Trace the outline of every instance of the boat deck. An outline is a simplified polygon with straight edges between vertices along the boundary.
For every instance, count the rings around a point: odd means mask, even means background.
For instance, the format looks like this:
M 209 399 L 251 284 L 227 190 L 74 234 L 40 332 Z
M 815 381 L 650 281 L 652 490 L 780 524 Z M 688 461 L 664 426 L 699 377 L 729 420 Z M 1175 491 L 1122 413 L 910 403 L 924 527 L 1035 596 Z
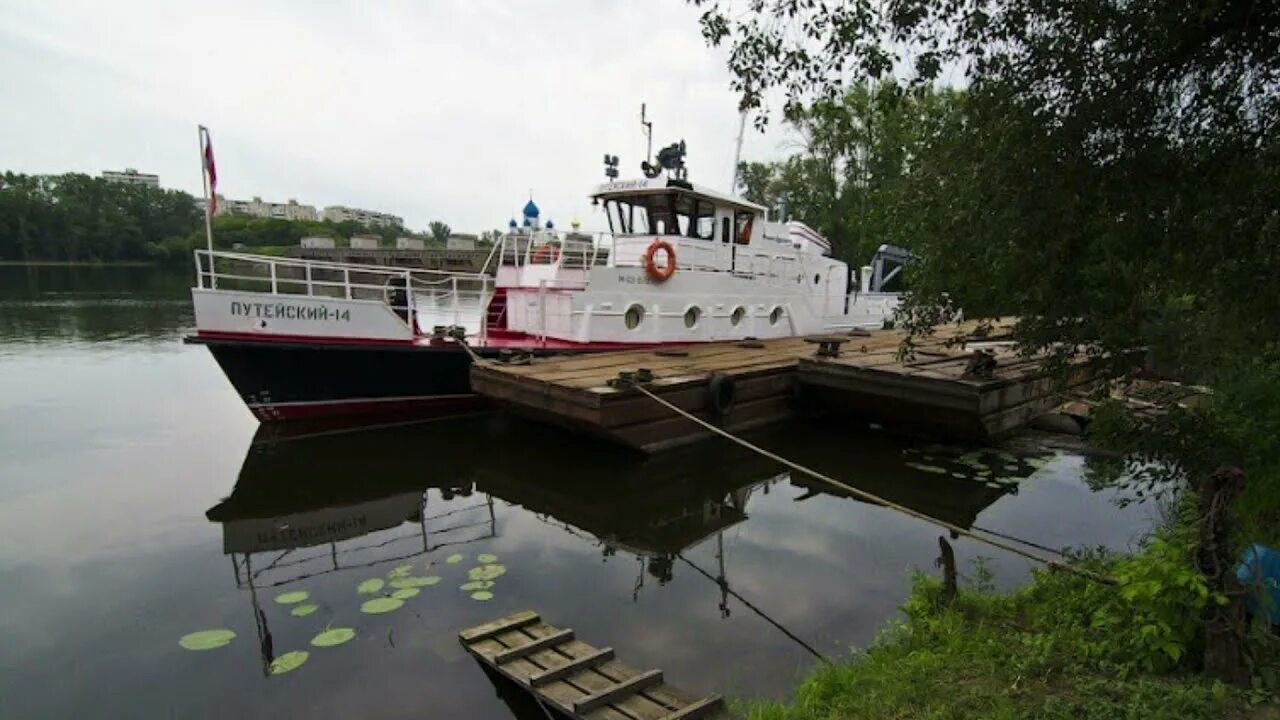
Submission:
M 649 391 L 694 415 L 734 433 L 817 409 L 898 423 L 933 434 L 982 438 L 1004 434 L 1022 425 L 1054 403 L 1058 388 L 1041 358 L 1020 358 L 1002 337 L 1012 323 L 1003 320 L 985 338 L 971 338 L 977 323 L 961 323 L 946 329 L 935 338 L 917 344 L 910 358 L 900 355 L 905 330 L 887 330 L 818 337 L 710 343 L 673 348 L 623 350 L 571 357 L 536 359 L 525 364 L 481 363 L 471 367 L 472 389 L 517 411 L 649 453 L 704 438 L 708 431 L 617 380 L 621 374 L 646 371 L 653 377 L 643 383 Z M 733 401 L 728 407 L 714 402 L 709 387 L 714 376 L 728 378 L 733 386 Z M 1092 378 L 1092 366 L 1080 361 L 1069 375 L 1068 384 L 1079 384 Z M 977 372 L 970 367 L 978 348 L 990 354 L 995 364 Z M 946 340 L 959 337 L 967 340 L 953 345 Z
M 459 632 L 460 643 L 478 660 L 531 693 L 543 707 L 549 706 L 570 718 L 596 720 L 682 720 L 730 718 L 719 695 L 697 697 L 666 684 L 661 670 L 640 671 L 617 660 L 612 648 L 596 648 L 577 639 L 573 630 L 556 628 L 544 622 L 536 612 L 525 611 Z

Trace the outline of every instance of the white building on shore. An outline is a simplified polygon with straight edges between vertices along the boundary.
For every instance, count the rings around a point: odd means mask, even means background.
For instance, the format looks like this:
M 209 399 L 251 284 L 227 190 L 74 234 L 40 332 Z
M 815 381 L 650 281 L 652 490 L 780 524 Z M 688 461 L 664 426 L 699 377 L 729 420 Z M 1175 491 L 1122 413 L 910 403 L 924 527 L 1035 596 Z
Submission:
M 351 221 L 374 227 L 403 227 L 403 218 L 395 215 L 345 206 L 328 206 L 324 208 L 323 218 L 328 221 L 335 222 L 344 222 Z
M 133 168 L 127 168 L 122 171 L 103 170 L 100 176 L 108 182 L 128 184 L 144 185 L 155 188 L 159 188 L 159 178 L 157 174 L 142 173 Z
M 318 212 L 314 206 L 300 204 L 293 198 L 284 203 L 267 202 L 256 196 L 247 201 L 243 200 L 228 199 L 218 194 L 216 215 L 239 214 L 267 218 L 273 218 L 294 221 L 315 221 L 319 219 Z

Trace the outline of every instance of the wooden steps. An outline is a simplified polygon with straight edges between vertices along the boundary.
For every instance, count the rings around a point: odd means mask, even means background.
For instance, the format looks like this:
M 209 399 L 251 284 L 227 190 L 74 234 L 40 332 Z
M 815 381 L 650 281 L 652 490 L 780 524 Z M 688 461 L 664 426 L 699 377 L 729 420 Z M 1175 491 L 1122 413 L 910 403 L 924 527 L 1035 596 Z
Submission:
M 596 648 L 576 639 L 572 630 L 556 628 L 544 622 L 536 612 L 525 611 L 461 631 L 458 640 L 478 660 L 534 695 L 539 702 L 569 717 L 593 720 L 685 720 L 731 718 L 719 696 L 697 697 L 666 684 L 661 670 L 641 671 L 617 661 L 612 648 Z

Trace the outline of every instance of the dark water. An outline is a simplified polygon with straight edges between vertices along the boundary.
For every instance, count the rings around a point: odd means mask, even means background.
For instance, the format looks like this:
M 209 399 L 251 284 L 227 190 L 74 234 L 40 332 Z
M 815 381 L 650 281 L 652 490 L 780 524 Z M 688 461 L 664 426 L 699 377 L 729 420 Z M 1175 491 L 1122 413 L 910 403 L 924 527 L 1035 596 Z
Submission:
M 0 268 L 0 717 L 511 717 L 511 710 L 454 638 L 460 628 L 529 607 L 640 667 L 658 667 L 691 691 L 782 696 L 815 660 L 805 645 L 832 657 L 870 642 L 903 601 L 910 567 L 934 573 L 938 531 L 885 508 L 823 493 L 770 464 L 715 444 L 643 460 L 501 415 L 293 438 L 257 426 L 204 349 L 179 342 L 191 322 L 185 275 L 156 269 Z M 756 441 L 874 492 L 959 524 L 975 524 L 1049 543 L 1125 546 L 1153 521 L 1145 508 L 1121 510 L 1080 483 L 1084 459 L 1064 453 L 1027 458 L 987 454 L 951 461 L 974 448 L 931 447 L 846 427 L 807 423 L 758 434 Z M 442 580 L 388 615 L 362 615 L 356 585 L 405 564 Z M 458 590 L 480 553 L 495 553 L 506 569 L 486 603 Z M 959 540 L 960 562 L 986 555 L 1001 584 L 1024 580 L 1027 562 Z M 229 646 L 206 652 L 183 651 L 176 641 L 187 632 L 223 626 L 239 634 Z M 300 619 L 272 599 L 288 590 L 307 590 L 320 610 Z M 308 639 L 328 626 L 355 628 L 358 638 L 338 648 L 309 648 Z M 308 649 L 310 660 L 290 674 L 267 676 L 263 668 L 272 656 Z

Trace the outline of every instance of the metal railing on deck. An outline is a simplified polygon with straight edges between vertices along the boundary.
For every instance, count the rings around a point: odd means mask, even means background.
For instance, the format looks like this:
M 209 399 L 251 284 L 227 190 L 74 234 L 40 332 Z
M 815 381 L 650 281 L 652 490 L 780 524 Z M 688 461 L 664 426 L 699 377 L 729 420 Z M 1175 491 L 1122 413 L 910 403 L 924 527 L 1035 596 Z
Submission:
M 485 273 L 467 273 L 340 263 L 219 251 L 195 250 L 194 255 L 198 288 L 203 289 L 358 300 L 372 300 L 385 303 L 403 320 L 411 325 L 410 318 L 419 318 L 422 325 L 443 324 L 463 325 L 466 318 L 479 317 L 478 331 L 484 332 L 483 312 L 493 292 L 494 279 Z

